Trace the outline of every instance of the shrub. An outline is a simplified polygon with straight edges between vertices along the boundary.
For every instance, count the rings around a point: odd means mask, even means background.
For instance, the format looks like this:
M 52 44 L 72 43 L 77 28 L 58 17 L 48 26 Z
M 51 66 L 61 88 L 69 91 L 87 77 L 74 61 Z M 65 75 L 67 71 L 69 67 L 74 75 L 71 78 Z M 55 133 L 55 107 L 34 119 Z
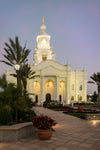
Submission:
M 42 115 L 40 116 L 33 117 L 32 122 L 33 122 L 33 126 L 39 129 L 45 129 L 43 130 L 50 129 L 57 124 L 55 120 L 54 120 L 50 117 Z
M 10 107 L 6 105 L 6 106 L 1 107 L 0 110 L 0 124 L 3 125 L 10 125 L 12 122 L 12 112 Z
M 43 106 L 47 107 L 54 106 L 61 106 L 63 105 L 59 102 L 55 100 L 50 100 L 52 101 L 47 102 L 49 101 L 45 101 L 43 104 Z

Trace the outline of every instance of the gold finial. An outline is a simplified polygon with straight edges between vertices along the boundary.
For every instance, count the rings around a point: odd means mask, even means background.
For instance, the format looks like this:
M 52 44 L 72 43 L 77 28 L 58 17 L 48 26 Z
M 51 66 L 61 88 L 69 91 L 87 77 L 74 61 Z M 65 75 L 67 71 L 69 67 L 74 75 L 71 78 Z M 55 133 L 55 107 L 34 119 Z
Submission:
M 44 16 L 42 16 L 42 24 L 44 24 Z

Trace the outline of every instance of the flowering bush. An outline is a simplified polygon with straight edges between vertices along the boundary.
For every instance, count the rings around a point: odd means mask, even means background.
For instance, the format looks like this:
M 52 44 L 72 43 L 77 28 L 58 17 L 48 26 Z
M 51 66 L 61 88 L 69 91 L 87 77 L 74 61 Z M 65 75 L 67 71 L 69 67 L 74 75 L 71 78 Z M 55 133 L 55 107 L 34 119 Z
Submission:
M 54 120 L 50 117 L 42 115 L 40 116 L 36 116 L 32 118 L 33 126 L 39 129 L 45 129 L 43 130 L 50 129 L 57 124 L 55 120 Z

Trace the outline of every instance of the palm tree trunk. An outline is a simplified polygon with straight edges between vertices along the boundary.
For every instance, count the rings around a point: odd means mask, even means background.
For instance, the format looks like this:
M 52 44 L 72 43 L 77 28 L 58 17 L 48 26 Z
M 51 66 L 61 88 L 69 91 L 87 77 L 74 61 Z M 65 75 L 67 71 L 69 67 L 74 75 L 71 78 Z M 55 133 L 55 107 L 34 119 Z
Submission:
M 18 75 L 18 82 L 20 86 L 21 84 L 21 70 L 19 70 Z
M 17 109 L 16 107 L 15 116 L 15 121 L 17 124 Z
M 24 79 L 22 80 L 24 89 L 23 92 L 25 96 L 26 93 L 26 89 L 27 91 L 26 86 L 27 88 L 27 83 L 26 79 Z
M 98 103 L 100 106 L 100 85 L 98 85 Z

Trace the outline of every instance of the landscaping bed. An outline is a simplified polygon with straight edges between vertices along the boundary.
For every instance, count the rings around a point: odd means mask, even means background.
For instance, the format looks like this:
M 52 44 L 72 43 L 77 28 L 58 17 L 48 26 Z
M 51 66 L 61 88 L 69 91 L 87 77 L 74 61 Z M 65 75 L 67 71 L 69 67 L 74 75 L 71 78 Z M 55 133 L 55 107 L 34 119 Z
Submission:
M 100 112 L 63 112 L 63 113 L 74 116 L 75 117 L 82 118 L 80 119 L 93 120 L 100 120 Z
M 68 111 L 73 110 L 75 109 L 70 106 L 49 106 L 47 107 L 46 108 L 58 111 Z
M 13 116 L 12 114 L 12 119 L 10 116 L 11 119 L 9 119 L 8 113 L 3 111 L 2 112 L 1 114 L 0 112 L 0 126 L 3 125 L 13 125 L 17 123 L 18 124 L 19 123 L 23 123 L 32 121 L 32 117 L 36 116 L 35 112 L 31 110 L 26 110 L 28 111 L 19 111 L 18 113 L 18 117 L 17 122 L 13 121 Z M 1 113 L 1 109 L 0 111 Z

